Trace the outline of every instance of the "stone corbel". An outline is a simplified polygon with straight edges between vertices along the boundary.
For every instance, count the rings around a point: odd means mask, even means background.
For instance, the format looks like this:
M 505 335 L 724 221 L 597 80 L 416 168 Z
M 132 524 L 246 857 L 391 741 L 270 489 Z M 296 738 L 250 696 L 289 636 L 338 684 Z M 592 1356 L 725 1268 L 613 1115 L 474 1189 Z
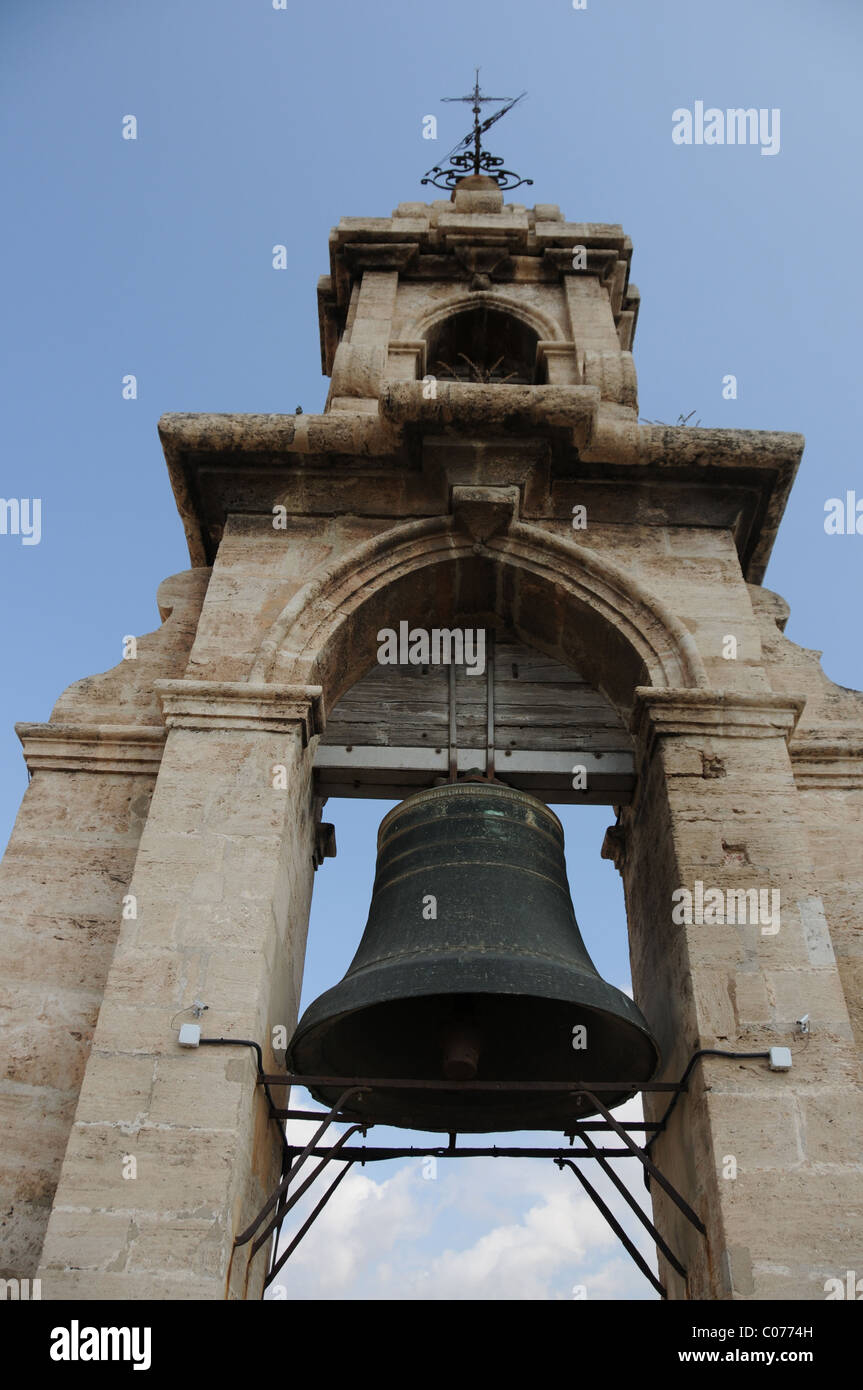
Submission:
M 613 314 L 616 320 L 621 310 L 626 282 L 627 268 L 626 262 L 617 260 L 614 266 L 609 286 L 609 291 Z
M 478 246 L 473 243 L 451 239 L 450 244 L 455 258 L 471 276 L 470 291 L 492 289 L 491 277 L 512 266 L 509 244 L 503 239 L 497 244 L 486 244 Z
M 543 261 L 560 275 L 583 275 L 596 276 L 602 284 L 608 283 L 613 277 L 618 260 L 618 251 L 600 248 L 585 247 L 586 255 L 586 265 L 576 268 L 573 264 L 573 251 L 578 242 L 573 241 L 573 245 L 565 248 L 555 247 L 547 247 L 543 253 Z
M 607 827 L 600 853 L 602 859 L 610 860 L 618 871 L 622 873 L 626 858 L 626 835 L 623 825 L 618 824 Z
M 304 747 L 311 738 L 322 733 L 325 725 L 322 687 L 312 685 L 275 685 L 241 682 L 214 682 L 190 680 L 158 680 L 153 684 L 163 709 L 166 728 L 209 729 L 244 729 L 287 732 L 299 725 Z
M 617 318 L 618 339 L 622 351 L 631 351 L 634 338 L 636 315 L 635 311 L 627 309 L 621 311 Z
M 481 543 L 509 527 L 513 520 L 518 518 L 520 497 L 519 488 L 515 486 L 458 486 L 453 486 L 451 507 L 456 526 L 471 536 L 474 541 Z
M 326 796 L 314 796 L 314 836 L 312 854 L 313 869 L 316 873 L 325 858 L 335 858 L 337 853 L 335 826 L 331 823 L 322 821 L 323 809 L 328 799 Z
M 377 397 L 382 389 L 387 359 L 387 346 L 374 344 L 353 344 L 343 340 L 337 348 L 333 364 L 330 392 L 331 397 L 367 399 Z
M 313 860 L 315 871 L 322 863 L 325 858 L 335 858 L 337 853 L 335 827 L 334 823 L 320 822 L 315 826 L 315 838 Z
M 585 385 L 593 386 L 599 389 L 601 401 L 612 402 L 637 411 L 638 407 L 636 372 L 632 355 L 629 351 L 603 350 L 585 350 L 583 365 L 583 380 Z
M 318 279 L 317 293 L 320 334 L 322 373 L 327 376 L 331 375 L 332 363 L 344 328 L 345 310 L 338 303 L 336 297 L 331 276 L 323 276 Z

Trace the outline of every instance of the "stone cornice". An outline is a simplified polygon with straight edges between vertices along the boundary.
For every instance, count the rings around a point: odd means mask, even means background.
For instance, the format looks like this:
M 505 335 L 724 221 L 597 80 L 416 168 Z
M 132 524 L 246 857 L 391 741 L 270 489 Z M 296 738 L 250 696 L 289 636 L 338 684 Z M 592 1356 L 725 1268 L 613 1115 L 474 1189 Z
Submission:
M 162 756 L 166 733 L 162 726 L 82 725 L 47 723 L 18 723 L 15 727 L 22 744 L 24 757 L 30 772 L 43 771 L 81 771 L 156 776 Z
M 384 384 L 377 412 L 338 409 L 319 415 L 166 414 L 158 428 L 194 566 L 212 563 L 227 516 L 239 512 L 267 515 L 280 502 L 293 516 L 381 513 L 381 501 L 396 525 L 400 517 L 437 515 L 444 499 L 416 465 L 418 443 L 454 439 L 547 440 L 555 452 L 557 477 L 588 480 L 599 505 L 598 487 L 616 495 L 633 486 L 641 497 L 648 488 L 654 524 L 727 527 L 732 530 L 746 579 L 760 582 L 802 451 L 802 436 L 782 432 L 646 426 L 602 400 L 596 386 L 517 386 L 439 383 L 437 399 L 426 399 L 419 381 Z M 369 487 L 369 477 L 378 477 L 385 488 Z M 542 496 L 542 509 L 553 506 L 552 497 Z M 309 473 L 315 472 L 315 487 L 308 487 Z
M 223 484 L 242 476 L 247 469 L 257 476 L 266 475 L 263 497 L 254 499 L 270 511 L 279 494 L 279 476 L 284 484 L 286 464 L 331 463 L 333 454 L 361 458 L 391 459 L 400 445 L 400 435 L 374 414 L 340 411 L 322 415 L 194 414 L 176 413 L 163 415 L 159 422 L 159 433 L 176 502 L 183 523 L 193 567 L 209 565 L 214 561 L 219 537 L 229 510 L 237 510 L 224 505 Z
M 372 241 L 368 242 L 354 241 L 343 246 L 343 254 L 350 271 L 355 275 L 370 271 L 404 271 L 418 260 L 419 248 L 415 242 Z
M 520 204 L 506 204 L 480 211 L 456 194 L 454 199 L 401 204 L 392 217 L 344 217 L 329 235 L 330 273 L 321 288 L 326 299 L 343 306 L 349 295 L 353 262 L 367 250 L 382 255 L 392 247 L 413 251 L 415 257 L 447 255 L 455 241 L 468 238 L 473 245 L 505 242 L 519 256 L 550 262 L 553 273 L 575 273 L 572 262 L 573 246 L 584 246 L 588 263 L 580 273 L 610 276 L 619 263 L 625 281 L 632 255 L 632 243 L 619 224 L 565 222 L 557 206 L 541 205 L 531 210 Z
M 196 681 L 192 680 L 158 680 L 153 684 L 161 704 L 167 728 L 204 729 L 236 729 L 287 732 L 299 725 L 305 746 L 314 735 L 322 734 L 325 722 L 322 687 L 315 685 L 273 685 L 264 683 Z
M 801 790 L 851 790 L 863 788 L 863 725 L 840 725 L 809 731 L 791 740 L 790 751 L 795 782 Z
M 725 483 L 737 482 L 752 490 L 754 505 L 736 526 L 735 538 L 746 580 L 759 585 L 763 579 L 776 535 L 801 459 L 805 442 L 803 435 L 794 432 L 714 429 L 674 426 L 643 425 L 600 409 L 587 446 L 579 451 L 582 462 L 598 464 L 605 473 L 616 467 L 623 475 L 635 468 L 647 479 L 652 473 L 670 475 L 673 470 L 706 488 L 708 476 L 721 474 Z
M 718 737 L 749 738 L 781 737 L 789 740 L 806 702 L 805 697 L 768 692 L 750 693 L 687 688 L 673 689 L 637 687 L 630 729 L 649 757 L 657 737 L 713 738 Z

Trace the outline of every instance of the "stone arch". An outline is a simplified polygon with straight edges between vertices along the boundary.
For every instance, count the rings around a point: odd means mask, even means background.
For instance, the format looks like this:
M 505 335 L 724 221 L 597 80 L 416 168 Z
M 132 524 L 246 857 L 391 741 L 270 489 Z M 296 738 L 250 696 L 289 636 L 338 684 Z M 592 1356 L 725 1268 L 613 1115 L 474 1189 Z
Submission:
M 628 720 L 636 686 L 705 687 L 709 682 L 693 639 L 682 623 L 635 579 L 594 551 L 528 523 L 514 522 L 505 532 L 478 543 L 449 517 L 406 523 L 359 545 L 332 568 L 312 578 L 285 607 L 261 643 L 249 677 L 251 681 L 322 685 L 327 709 L 374 664 L 379 628 L 396 626 L 402 618 L 423 626 L 457 625 L 461 619 L 503 620 L 526 642 L 568 665 L 577 666 Z
M 517 319 L 533 330 L 540 340 L 566 341 L 566 335 L 561 325 L 551 316 L 532 305 L 528 306 L 511 297 L 496 291 L 472 291 L 434 306 L 406 327 L 403 334 L 405 338 L 424 338 L 447 319 L 482 305 Z
M 462 380 L 487 384 L 534 384 L 537 364 L 539 337 L 537 331 L 521 319 L 496 307 L 476 303 L 442 319 L 428 331 L 426 338 L 426 369 L 440 379 Z

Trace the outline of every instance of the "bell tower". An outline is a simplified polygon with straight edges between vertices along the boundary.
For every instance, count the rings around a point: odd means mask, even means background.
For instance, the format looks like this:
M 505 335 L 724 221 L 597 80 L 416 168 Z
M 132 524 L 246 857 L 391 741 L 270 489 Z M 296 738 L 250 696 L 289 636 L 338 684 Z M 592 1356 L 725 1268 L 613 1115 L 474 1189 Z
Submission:
M 328 795 L 404 797 L 477 768 L 547 803 L 593 801 L 616 807 L 603 849 L 624 878 L 635 1000 L 660 1045 L 662 1079 L 687 1083 L 650 1145 L 651 1160 L 702 1220 L 702 1234 L 654 1181 L 656 1227 L 684 1264 L 685 1277 L 660 1254 L 660 1277 L 671 1299 L 823 1299 L 826 1280 L 863 1267 L 859 1145 L 863 1124 L 859 831 L 863 816 L 863 695 L 832 685 L 810 653 L 783 637 L 788 607 L 761 582 L 804 443 L 796 434 L 640 424 L 632 349 L 640 296 L 630 281 L 631 242 L 618 225 L 568 221 L 556 205 L 505 202 L 501 179 L 483 171 L 458 174 L 449 198 L 401 203 L 389 217 L 344 217 L 329 237 L 330 272 L 318 284 L 322 367 L 332 383 L 322 415 L 167 414 L 158 426 L 192 562 L 159 591 L 163 627 L 140 641 L 138 660 L 69 688 L 47 723 L 18 726 L 32 778 L 2 870 L 4 978 L 16 982 L 10 1028 L 4 1028 L 3 1273 L 41 1277 L 43 1298 L 259 1298 L 267 1260 L 234 1243 L 280 1182 L 282 1146 L 258 1072 L 279 1073 L 296 1022 L 313 877 L 335 846 L 321 809 Z M 493 632 L 494 663 L 477 675 L 412 660 L 381 664 L 382 631 Z M 197 1000 L 206 1002 L 207 1047 L 181 1048 L 178 1022 L 194 1020 Z M 663 1121 L 668 1098 L 646 1094 L 647 1121 Z M 791 1049 L 791 1070 L 770 1069 L 775 1048 Z

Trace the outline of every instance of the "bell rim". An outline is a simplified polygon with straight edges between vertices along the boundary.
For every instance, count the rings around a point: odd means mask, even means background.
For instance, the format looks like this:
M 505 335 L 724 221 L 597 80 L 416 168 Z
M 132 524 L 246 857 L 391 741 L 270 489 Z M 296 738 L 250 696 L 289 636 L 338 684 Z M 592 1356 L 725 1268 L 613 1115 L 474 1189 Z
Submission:
M 374 1008 L 404 1001 L 459 996 L 484 995 L 518 999 L 524 1003 L 562 1005 L 607 1018 L 616 1015 L 619 1022 L 639 1035 L 652 1050 L 655 1058 L 651 1073 L 642 1079 L 646 1082 L 654 1080 L 663 1067 L 663 1055 L 658 1039 L 636 1002 L 597 973 L 594 979 L 597 987 L 593 1003 L 584 998 L 574 999 L 562 993 L 558 995 L 508 988 L 498 975 L 495 990 L 484 991 L 464 972 L 462 978 L 445 992 L 432 988 L 413 989 L 373 1001 L 358 1001 L 354 1005 L 315 1017 L 312 1012 L 329 997 L 343 991 L 344 980 L 312 1001 L 299 1020 L 286 1050 L 286 1062 L 293 1067 L 293 1052 L 319 1028 L 331 1028 L 345 1020 Z M 619 1010 L 619 1001 L 625 1001 L 625 1012 Z M 601 996 L 607 992 L 610 997 L 603 1004 Z M 617 1011 L 610 1008 L 613 1002 L 618 1005 Z M 403 966 L 390 968 L 401 971 Z
M 325 1026 L 329 1027 L 366 1011 L 362 1005 L 314 1022 L 301 1031 L 298 1027 L 285 1052 L 287 1066 L 293 1071 L 295 1065 L 294 1053 L 316 1030 Z M 635 1032 L 653 1051 L 656 1060 L 649 1075 L 639 1078 L 619 1078 L 633 1085 L 633 1095 L 643 1084 L 648 1084 L 657 1078 L 664 1065 L 661 1049 L 657 1040 L 647 1024 L 641 1025 L 634 1019 L 620 1020 Z M 579 1003 L 578 1007 L 581 1011 L 603 1017 L 607 1017 L 599 1006 Z M 549 1002 L 540 996 L 519 996 L 533 1003 L 544 1003 Z M 539 1083 L 549 1078 L 538 1076 L 534 1079 Z M 296 1075 L 311 1074 L 297 1068 Z M 381 1001 L 381 1007 L 390 1002 L 401 1001 Z M 416 997 L 434 998 L 438 996 L 429 995 Z M 452 997 L 459 992 L 452 991 L 448 997 Z M 561 1003 L 567 1001 L 551 1001 Z M 401 1079 L 394 1077 L 386 1079 Z
M 305 1044 L 319 1050 L 321 1040 L 314 1037 L 317 1028 L 351 1016 L 360 1009 L 337 1014 L 300 1034 L 299 1028 L 286 1051 L 286 1066 L 298 1077 L 327 1076 L 336 1080 L 376 1080 L 382 1084 L 360 1102 L 350 1101 L 343 1106 L 344 1113 L 356 1119 L 416 1131 L 472 1133 L 566 1131 L 566 1120 L 581 1121 L 599 1113 L 597 1107 L 570 1109 L 572 1095 L 522 1091 L 519 1077 L 511 1078 L 513 1088 L 471 1093 L 487 1097 L 483 1102 L 472 1106 L 468 1094 L 458 1092 L 458 1083 L 453 1083 L 453 1092 L 443 1088 L 433 1094 L 422 1088 L 423 1076 L 412 1077 L 396 1074 L 387 1077 L 361 1070 L 335 1077 L 327 1067 L 305 1066 L 293 1054 Z M 619 1091 L 600 1093 L 606 1107 L 612 1111 L 641 1093 L 641 1089 L 663 1072 L 664 1062 L 660 1046 L 645 1019 L 643 1026 L 627 1019 L 627 1026 L 638 1034 L 644 1065 L 633 1074 L 605 1079 L 623 1083 Z M 308 1087 L 310 1094 L 320 1103 L 332 1106 L 339 1100 L 339 1087 L 319 1082 Z M 387 1093 L 386 1080 L 417 1081 L 417 1089 L 399 1088 L 398 1098 Z M 538 1074 L 532 1080 L 538 1083 L 562 1079 Z M 583 1079 L 574 1076 L 570 1079 L 575 1093 Z M 587 1014 L 603 1011 L 588 1005 L 581 1005 Z M 601 1075 L 586 1080 L 603 1081 Z M 461 1100 L 452 1100 L 455 1094 L 461 1094 Z

